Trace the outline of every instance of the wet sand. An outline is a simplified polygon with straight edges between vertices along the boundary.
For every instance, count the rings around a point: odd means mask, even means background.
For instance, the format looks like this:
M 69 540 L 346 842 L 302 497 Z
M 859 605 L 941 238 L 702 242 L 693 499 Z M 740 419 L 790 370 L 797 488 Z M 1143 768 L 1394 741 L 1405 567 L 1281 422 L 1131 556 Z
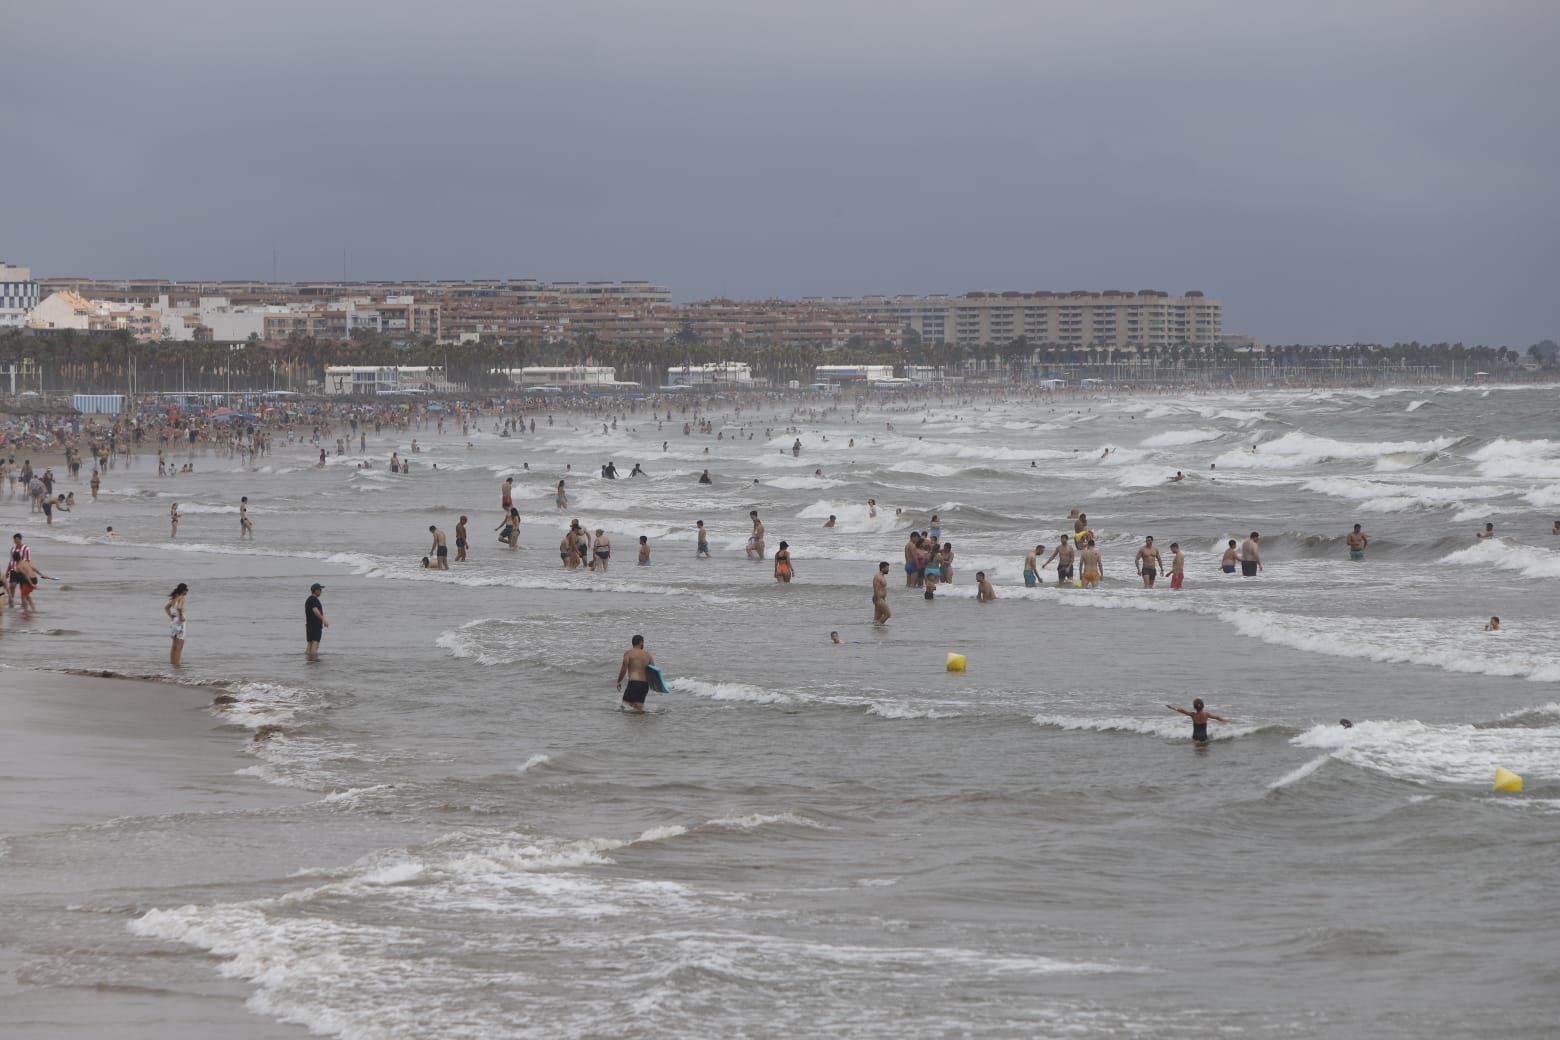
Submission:
M 243 1006 L 251 989 L 190 960 L 186 947 L 139 941 L 147 950 L 127 972 L 123 961 L 111 964 L 110 951 L 126 945 L 124 922 L 138 912 L 124 892 L 157 887 L 168 864 L 128 850 L 122 860 L 106 863 L 95 835 L 108 821 L 176 814 L 217 813 L 296 804 L 307 794 L 273 787 L 234 773 L 245 764 L 243 731 L 224 725 L 207 710 L 216 690 L 126 679 L 109 679 L 9 668 L 0 674 L 0 892 L 0 1004 L 5 1010 L 0 1032 L 10 1040 L 29 1038 L 298 1037 L 306 1032 L 254 1015 Z M 118 883 L 106 892 L 98 880 L 106 868 Z M 83 950 L 82 923 L 97 941 Z

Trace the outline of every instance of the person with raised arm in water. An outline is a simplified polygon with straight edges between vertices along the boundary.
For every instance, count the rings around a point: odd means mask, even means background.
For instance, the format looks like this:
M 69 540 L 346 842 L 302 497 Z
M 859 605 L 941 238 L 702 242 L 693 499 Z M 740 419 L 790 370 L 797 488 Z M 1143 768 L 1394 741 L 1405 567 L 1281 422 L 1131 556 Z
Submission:
M 1208 743 L 1207 722 L 1211 719 L 1227 724 L 1229 719 L 1205 710 L 1203 699 L 1198 698 L 1193 701 L 1192 710 L 1169 704 L 1164 705 L 1171 710 L 1190 717 L 1193 722 L 1193 742 L 1200 744 Z
M 1362 528 L 1361 524 L 1355 523 L 1352 530 L 1346 537 L 1349 559 L 1353 561 L 1364 560 L 1365 550 L 1368 544 L 1368 539 Z
M 614 688 L 622 691 L 622 704 L 627 711 L 644 714 L 644 703 L 649 690 L 649 676 L 646 667 L 654 664 L 654 658 L 644 647 L 644 636 L 635 634 L 631 640 L 631 648 L 624 653 Z M 624 684 L 625 676 L 628 680 L 626 690 Z

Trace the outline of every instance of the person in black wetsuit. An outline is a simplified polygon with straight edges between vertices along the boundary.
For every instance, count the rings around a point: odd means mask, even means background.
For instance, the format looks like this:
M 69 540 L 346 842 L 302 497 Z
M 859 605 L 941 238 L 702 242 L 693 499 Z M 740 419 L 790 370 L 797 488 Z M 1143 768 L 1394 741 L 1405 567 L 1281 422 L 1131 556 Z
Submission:
M 1193 739 L 1195 743 L 1206 743 L 1209 739 L 1207 731 L 1207 723 L 1210 718 L 1225 724 L 1229 721 L 1225 718 L 1205 710 L 1203 699 L 1198 698 L 1193 701 L 1192 710 L 1168 704 L 1165 706 L 1171 710 L 1190 717 L 1193 722 Z

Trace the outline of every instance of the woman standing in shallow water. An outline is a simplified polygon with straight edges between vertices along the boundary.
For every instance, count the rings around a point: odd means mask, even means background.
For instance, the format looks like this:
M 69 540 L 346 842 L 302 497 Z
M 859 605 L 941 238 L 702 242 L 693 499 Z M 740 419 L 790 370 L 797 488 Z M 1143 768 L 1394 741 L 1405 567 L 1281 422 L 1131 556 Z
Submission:
M 1167 708 L 1191 718 L 1193 723 L 1193 742 L 1199 744 L 1206 744 L 1209 740 L 1207 728 L 1207 724 L 1210 719 L 1223 723 L 1229 722 L 1226 718 L 1206 710 L 1202 699 L 1198 698 L 1193 700 L 1193 709 L 1189 710 L 1174 705 L 1166 704 Z
M 782 540 L 774 557 L 774 575 L 777 583 L 789 583 L 794 575 L 794 571 L 791 563 L 788 542 Z
M 171 639 L 170 662 L 173 666 L 180 666 L 186 631 L 185 604 L 188 588 L 187 584 L 180 582 L 171 593 L 165 607 L 165 612 L 170 620 L 170 631 Z

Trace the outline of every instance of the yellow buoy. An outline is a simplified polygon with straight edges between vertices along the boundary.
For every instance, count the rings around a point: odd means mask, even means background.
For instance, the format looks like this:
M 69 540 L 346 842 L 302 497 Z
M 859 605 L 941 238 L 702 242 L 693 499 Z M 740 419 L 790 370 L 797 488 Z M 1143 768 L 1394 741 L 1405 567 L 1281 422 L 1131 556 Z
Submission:
M 948 652 L 946 662 L 946 669 L 950 672 L 964 672 L 966 669 L 966 657 L 961 654 Z
M 1494 790 L 1518 793 L 1523 790 L 1523 781 L 1521 776 L 1501 767 L 1496 768 L 1494 780 Z

